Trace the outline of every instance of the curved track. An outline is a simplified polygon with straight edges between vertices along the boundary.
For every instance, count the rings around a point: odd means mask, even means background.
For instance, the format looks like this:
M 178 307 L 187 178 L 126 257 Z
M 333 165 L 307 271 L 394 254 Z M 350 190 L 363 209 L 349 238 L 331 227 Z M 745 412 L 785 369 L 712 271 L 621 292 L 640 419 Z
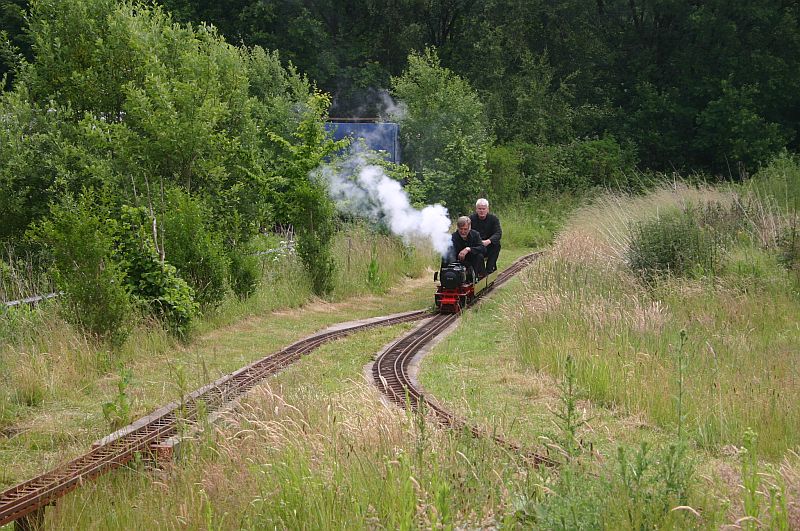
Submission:
M 42 508 L 89 480 L 130 461 L 136 454 L 149 452 L 152 447 L 176 435 L 179 422 L 196 421 L 201 411 L 207 413 L 217 410 L 226 403 L 240 396 L 266 377 L 276 373 L 326 342 L 366 329 L 418 320 L 430 315 L 424 310 L 374 320 L 344 328 L 328 330 L 304 339 L 195 391 L 179 402 L 172 403 L 145 420 L 104 439 L 105 443 L 85 454 L 55 469 L 0 493 L 0 526 L 21 518 Z
M 468 430 L 476 437 L 490 437 L 500 445 L 533 461 L 534 464 L 555 465 L 555 461 L 546 456 L 531 450 L 525 450 L 515 443 L 470 424 L 439 406 L 437 403 L 425 397 L 422 391 L 414 385 L 408 374 L 408 369 L 412 360 L 420 350 L 457 320 L 460 314 L 437 314 L 419 327 L 391 345 L 377 358 L 372 367 L 373 380 L 380 390 L 393 402 L 402 407 L 409 407 L 416 411 L 422 408 L 434 414 L 438 421 L 447 426 L 459 430 Z M 483 292 L 481 296 L 507 281 L 541 255 L 534 253 L 520 259 L 499 274 L 493 286 Z

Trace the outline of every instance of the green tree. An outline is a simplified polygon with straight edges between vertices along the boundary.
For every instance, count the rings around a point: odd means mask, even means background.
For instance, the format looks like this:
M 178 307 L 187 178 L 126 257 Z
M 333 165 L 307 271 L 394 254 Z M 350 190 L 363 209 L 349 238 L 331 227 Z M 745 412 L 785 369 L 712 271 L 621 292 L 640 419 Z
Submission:
M 765 162 L 782 148 L 788 140 L 785 130 L 778 124 L 769 122 L 760 113 L 756 103 L 760 94 L 756 87 L 748 86 L 737 88 L 724 81 L 722 81 L 722 92 L 719 97 L 709 102 L 697 117 L 697 132 L 696 149 L 708 154 L 708 159 L 712 167 L 719 171 L 736 171 L 729 166 L 735 162 L 741 163 L 750 168 Z
M 479 193 L 485 193 L 488 187 L 488 174 L 486 168 L 486 153 L 491 141 L 484 122 L 483 107 L 477 95 L 467 82 L 448 69 L 442 67 L 435 51 L 427 48 L 423 54 L 410 54 L 408 69 L 400 76 L 393 79 L 393 94 L 407 105 L 408 113 L 400 119 L 405 161 L 417 175 L 410 187 L 418 200 L 428 202 L 442 202 L 453 212 L 466 212 Z
M 290 140 L 275 134 L 271 137 L 282 149 L 282 181 L 280 201 L 286 211 L 289 221 L 294 225 L 297 235 L 297 252 L 311 280 L 313 291 L 319 295 L 327 295 L 333 288 L 333 275 L 335 268 L 331 247 L 335 230 L 334 221 L 335 208 L 327 193 L 325 182 L 314 177 L 313 172 L 323 161 L 325 157 L 345 145 L 341 142 L 337 143 L 329 140 L 321 121 L 328 109 L 331 100 L 319 92 L 309 98 L 304 118 Z
M 19 234 L 30 221 L 47 213 L 47 203 L 65 191 L 79 192 L 82 186 L 113 186 L 120 202 L 147 206 L 152 216 L 161 218 L 166 205 L 162 191 L 177 186 L 209 204 L 214 228 L 226 235 L 228 246 L 242 245 L 268 221 L 273 210 L 267 201 L 277 163 L 276 148 L 269 138 L 270 131 L 288 137 L 298 125 L 310 87 L 295 71 L 283 68 L 276 53 L 228 46 L 210 26 L 180 26 L 157 7 L 109 0 L 36 0 L 31 7 L 30 35 L 35 49 L 34 60 L 21 71 L 15 91 L 4 93 L 0 102 L 3 124 L 0 130 L 0 192 L 15 222 L 0 229 L 0 237 Z

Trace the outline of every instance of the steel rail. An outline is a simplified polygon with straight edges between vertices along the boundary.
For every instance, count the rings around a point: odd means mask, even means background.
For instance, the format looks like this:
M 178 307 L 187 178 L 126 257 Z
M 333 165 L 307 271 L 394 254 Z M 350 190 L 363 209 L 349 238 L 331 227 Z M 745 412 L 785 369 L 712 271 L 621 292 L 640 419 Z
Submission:
M 393 402 L 402 407 L 418 411 L 424 409 L 431 412 L 442 425 L 458 430 L 467 430 L 475 437 L 490 437 L 499 445 L 525 457 L 537 465 L 556 466 L 556 461 L 533 450 L 524 449 L 518 444 L 469 423 L 443 408 L 435 401 L 426 397 L 422 391 L 414 385 L 408 373 L 408 368 L 416 354 L 431 341 L 454 323 L 461 314 L 440 314 L 431 318 L 417 329 L 407 334 L 392 344 L 377 357 L 372 368 L 372 374 L 375 385 Z M 540 256 L 539 252 L 523 257 L 499 274 L 493 285 L 482 292 L 481 296 L 498 286 L 506 282 Z
M 369 322 L 340 329 L 325 331 L 306 338 L 197 390 L 180 402 L 174 402 L 143 425 L 127 432 L 52 470 L 0 493 L 0 526 L 21 518 L 52 503 L 83 483 L 130 461 L 136 454 L 149 451 L 151 446 L 167 440 L 178 432 L 179 423 L 197 421 L 201 410 L 207 413 L 215 410 L 225 403 L 243 394 L 267 376 L 274 374 L 324 343 L 358 331 L 422 319 L 428 314 L 424 309 L 394 317 L 374 319 Z

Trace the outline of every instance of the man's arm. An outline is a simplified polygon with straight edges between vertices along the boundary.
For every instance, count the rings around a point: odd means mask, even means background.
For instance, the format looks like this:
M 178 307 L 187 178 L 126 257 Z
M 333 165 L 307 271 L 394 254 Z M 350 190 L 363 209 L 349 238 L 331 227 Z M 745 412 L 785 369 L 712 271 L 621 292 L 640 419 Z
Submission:
M 493 228 L 491 236 L 488 238 L 491 242 L 491 243 L 496 245 L 500 242 L 502 235 L 502 231 L 498 216 L 493 216 L 492 222 Z
M 484 255 L 486 254 L 486 248 L 482 241 L 478 232 L 474 230 L 470 232 L 470 236 L 468 240 L 468 244 L 471 250 L 470 252 L 477 253 Z

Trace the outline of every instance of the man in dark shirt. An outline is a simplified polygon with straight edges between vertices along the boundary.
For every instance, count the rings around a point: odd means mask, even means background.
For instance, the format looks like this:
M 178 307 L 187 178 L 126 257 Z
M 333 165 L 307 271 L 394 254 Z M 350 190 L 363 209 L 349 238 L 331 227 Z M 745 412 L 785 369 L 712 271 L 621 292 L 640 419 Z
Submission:
M 471 229 L 470 217 L 462 216 L 457 221 L 457 231 L 452 234 L 453 250 L 458 261 L 471 266 L 478 278 L 486 276 L 484 264 L 484 256 L 485 248 L 477 231 Z
M 477 199 L 475 211 L 470 217 L 472 229 L 478 232 L 485 248 L 486 262 L 486 272 L 491 273 L 497 269 L 496 263 L 501 249 L 500 241 L 502 236 L 502 231 L 498 217 L 489 213 L 489 203 L 485 198 Z

